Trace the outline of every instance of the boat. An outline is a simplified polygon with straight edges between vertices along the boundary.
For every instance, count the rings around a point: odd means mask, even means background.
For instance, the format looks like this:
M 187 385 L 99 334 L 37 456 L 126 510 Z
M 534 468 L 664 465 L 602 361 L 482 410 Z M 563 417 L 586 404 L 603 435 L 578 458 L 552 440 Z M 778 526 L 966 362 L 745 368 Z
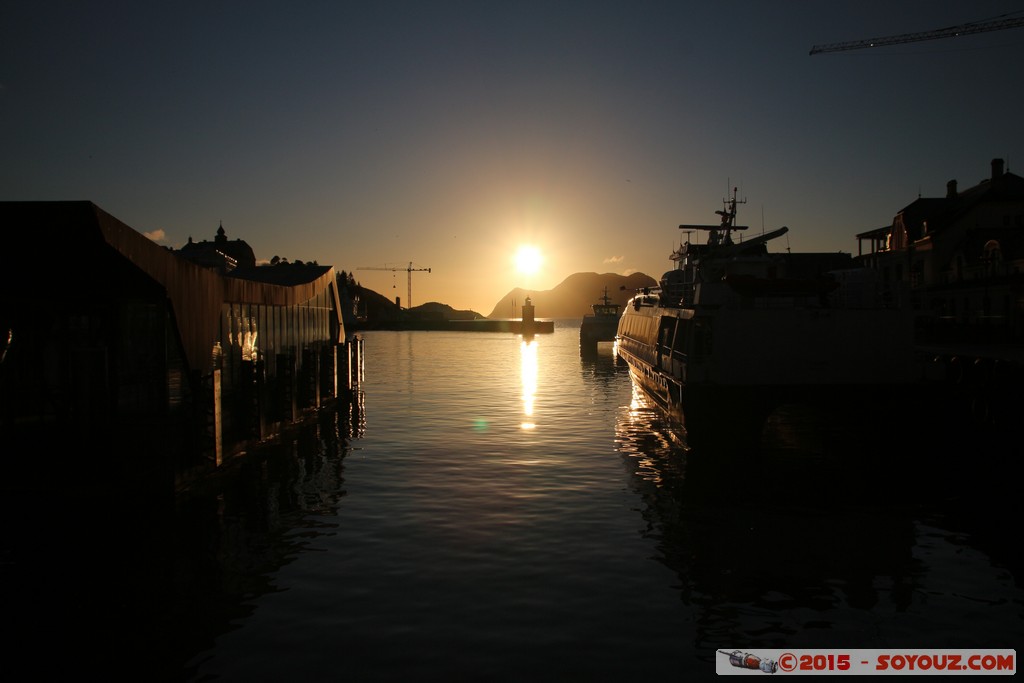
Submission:
M 872 270 L 858 267 L 849 253 L 768 253 L 768 243 L 789 233 L 786 226 L 746 239 L 738 237 L 749 228 L 736 223 L 737 193 L 735 187 L 718 212 L 720 224 L 679 226 L 688 236 L 670 255 L 675 267 L 662 276 L 658 286 L 637 291 L 624 307 L 617 324 L 616 352 L 627 365 L 634 385 L 674 423 L 684 426 L 689 437 L 696 428 L 756 433 L 773 410 L 785 403 L 828 401 L 858 406 L 894 388 L 910 388 L 920 377 L 915 361 L 913 319 L 906 296 Z M 690 242 L 690 235 L 707 232 L 706 243 Z
M 580 328 L 580 349 L 581 355 L 591 355 L 596 353 L 600 342 L 615 342 L 621 310 L 621 305 L 612 301 L 605 286 L 603 295 L 598 302 L 592 305 L 593 314 L 587 314 L 583 317 Z

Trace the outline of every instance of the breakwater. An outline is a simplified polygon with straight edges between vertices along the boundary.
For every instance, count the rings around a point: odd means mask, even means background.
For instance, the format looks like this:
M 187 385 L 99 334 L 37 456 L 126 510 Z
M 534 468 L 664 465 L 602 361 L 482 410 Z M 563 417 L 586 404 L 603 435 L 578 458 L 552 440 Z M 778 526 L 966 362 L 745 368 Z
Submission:
M 541 320 L 525 321 L 517 319 L 484 319 L 448 320 L 411 320 L 383 321 L 372 325 L 373 330 L 401 331 L 411 330 L 428 331 L 492 332 L 505 332 L 517 334 L 549 334 L 554 332 L 554 320 Z

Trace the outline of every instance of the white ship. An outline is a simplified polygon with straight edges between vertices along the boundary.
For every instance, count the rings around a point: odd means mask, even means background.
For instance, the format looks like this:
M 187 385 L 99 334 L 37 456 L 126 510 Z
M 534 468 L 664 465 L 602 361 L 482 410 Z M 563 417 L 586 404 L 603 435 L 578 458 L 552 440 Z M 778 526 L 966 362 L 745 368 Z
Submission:
M 921 378 L 915 360 L 912 312 L 898 290 L 879 280 L 877 271 L 854 267 L 852 256 L 842 253 L 768 253 L 767 243 L 787 233 L 786 226 L 742 241 L 736 236 L 749 228 L 735 224 L 737 200 L 735 188 L 731 199 L 724 200 L 718 225 L 680 225 L 688 234 L 708 232 L 706 244 L 685 242 L 670 255 L 676 266 L 662 276 L 660 287 L 638 292 L 625 306 L 617 328 L 617 353 L 627 363 L 634 383 L 671 418 L 691 429 L 696 424 L 758 427 L 774 408 L 785 402 L 854 398 L 861 403 L 896 388 L 908 388 Z

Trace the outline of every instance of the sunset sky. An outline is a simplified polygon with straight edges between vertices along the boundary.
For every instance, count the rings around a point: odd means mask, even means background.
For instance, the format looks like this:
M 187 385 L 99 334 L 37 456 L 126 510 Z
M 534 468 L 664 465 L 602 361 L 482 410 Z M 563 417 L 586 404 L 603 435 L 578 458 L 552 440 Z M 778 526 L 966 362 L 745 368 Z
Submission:
M 353 270 L 360 283 L 406 303 L 406 265 L 432 270 L 413 274 L 413 306 L 433 300 L 486 313 L 513 287 L 548 290 L 574 272 L 644 272 L 659 278 L 680 238 L 679 223 L 712 223 L 732 185 L 745 200 L 738 221 L 757 231 L 790 226 L 772 249 L 857 252 L 856 233 L 883 226 L 918 196 L 943 196 L 949 179 L 966 189 L 989 176 L 991 158 L 1004 158 L 1011 172 L 1024 171 L 1024 28 L 848 52 L 808 55 L 813 45 L 935 29 L 1024 11 L 1019 0 L 642 2 L 569 1 L 521 2 L 97 2 L 7 1 L 0 10 L 0 200 L 88 200 L 166 246 L 212 238 L 221 222 L 230 239 L 245 238 L 261 260 L 275 255 Z M 519 272 L 514 255 L 523 243 L 534 246 L 544 259 L 535 273 Z M 363 266 L 398 267 L 398 272 L 363 270 Z

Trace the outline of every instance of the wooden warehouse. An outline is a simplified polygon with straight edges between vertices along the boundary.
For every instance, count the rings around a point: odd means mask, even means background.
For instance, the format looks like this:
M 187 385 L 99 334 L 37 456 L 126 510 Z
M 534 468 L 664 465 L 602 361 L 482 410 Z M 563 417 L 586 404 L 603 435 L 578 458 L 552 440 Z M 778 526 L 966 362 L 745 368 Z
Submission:
M 214 469 L 248 444 L 271 437 L 283 427 L 351 389 L 353 350 L 358 341 L 346 337 L 333 267 L 298 264 L 222 268 L 194 262 L 179 252 L 160 246 L 88 201 L 0 202 L 6 261 L 0 277 L 0 428 L 5 450 L 5 475 L 23 476 L 44 466 L 50 476 L 73 483 L 80 477 L 95 481 L 107 470 L 172 489 L 196 474 Z

